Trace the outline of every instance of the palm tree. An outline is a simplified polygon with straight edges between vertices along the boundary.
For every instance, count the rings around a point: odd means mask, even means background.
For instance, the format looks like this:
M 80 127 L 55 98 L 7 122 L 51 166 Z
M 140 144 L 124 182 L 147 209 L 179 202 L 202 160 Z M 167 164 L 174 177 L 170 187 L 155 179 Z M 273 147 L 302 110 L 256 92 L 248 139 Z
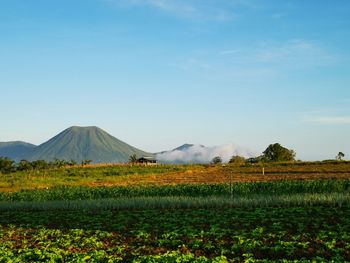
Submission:
M 137 162 L 138 159 L 137 158 L 136 154 L 131 154 L 133 155 L 129 156 L 129 163 L 133 164 Z
M 337 160 L 341 161 L 342 159 L 343 157 L 344 159 L 345 154 L 341 152 L 339 152 L 336 157 L 336 161 Z

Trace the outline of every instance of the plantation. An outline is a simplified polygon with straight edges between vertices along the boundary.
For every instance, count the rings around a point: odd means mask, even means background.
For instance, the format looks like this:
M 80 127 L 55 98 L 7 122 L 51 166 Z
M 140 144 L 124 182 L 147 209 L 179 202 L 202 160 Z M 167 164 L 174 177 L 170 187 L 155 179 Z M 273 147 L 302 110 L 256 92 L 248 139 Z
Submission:
M 0 210 L 0 262 L 343 262 L 350 261 L 350 165 L 346 162 L 328 163 L 284 163 L 264 165 L 265 175 L 261 173 L 262 165 L 234 165 L 220 166 L 186 165 L 132 166 L 127 165 L 111 166 L 72 167 L 24 172 L 20 171 L 1 175 Z M 170 184 L 172 177 L 177 179 Z
M 0 217 L 1 230 L 0 241 L 0 262 L 46 261 L 57 262 L 197 262 L 266 262 L 280 260 L 291 262 L 295 260 L 314 260 L 314 262 L 324 262 L 332 260 L 342 262 L 350 260 L 350 221 L 350 207 L 344 208 L 318 206 L 304 207 L 244 209 L 240 208 L 220 210 L 214 209 L 158 209 L 111 211 L 69 211 L 64 213 L 57 211 L 31 212 L 3 212 Z

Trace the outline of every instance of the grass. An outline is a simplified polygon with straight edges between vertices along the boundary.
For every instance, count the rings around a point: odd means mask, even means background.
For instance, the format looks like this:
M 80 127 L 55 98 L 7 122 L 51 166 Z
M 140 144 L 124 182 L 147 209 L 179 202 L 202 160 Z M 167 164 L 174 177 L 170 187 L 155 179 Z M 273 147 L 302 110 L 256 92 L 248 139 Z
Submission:
M 7 174 L 0 174 L 0 192 L 13 192 L 28 189 L 44 189 L 59 185 L 74 186 L 87 185 L 91 186 L 110 185 L 127 185 L 129 177 L 137 178 L 136 181 L 142 184 L 144 178 L 153 177 L 159 174 L 167 174 L 169 175 L 187 170 L 188 166 L 162 165 L 145 167 L 141 165 L 93 165 L 95 166 L 69 167 L 54 169 L 21 171 L 13 173 Z

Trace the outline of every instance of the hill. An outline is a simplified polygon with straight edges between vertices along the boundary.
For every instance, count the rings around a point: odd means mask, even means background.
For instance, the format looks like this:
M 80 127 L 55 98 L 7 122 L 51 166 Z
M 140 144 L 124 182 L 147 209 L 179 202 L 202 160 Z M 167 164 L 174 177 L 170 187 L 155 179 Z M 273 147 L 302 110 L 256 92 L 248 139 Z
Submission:
M 33 150 L 36 146 L 32 144 L 21 141 L 12 141 L 10 142 L 0 142 L 0 156 L 10 158 L 16 161 L 20 161 L 24 156 Z
M 139 157 L 144 156 L 153 156 L 151 154 L 131 146 L 117 139 L 98 127 L 82 127 L 74 126 L 65 130 L 46 142 L 36 147 L 30 152 L 24 155 L 25 159 L 32 161 L 42 159 L 42 160 L 51 161 L 55 159 L 55 158 L 65 160 L 73 160 L 80 162 L 83 160 L 92 160 L 93 163 L 120 163 L 127 162 L 130 155 L 135 154 Z
M 208 153 L 211 149 L 202 145 L 198 145 L 186 143 L 178 147 L 168 151 L 163 151 L 159 153 L 156 153 L 157 159 L 159 162 L 164 163 L 182 164 L 191 163 L 203 163 L 210 162 L 210 160 L 204 160 L 205 158 L 203 160 L 203 155 L 208 156 L 207 151 Z
M 177 151 L 175 150 L 182 151 L 187 150 L 192 147 L 194 146 L 194 144 L 190 144 L 186 143 L 182 145 L 172 150 L 173 151 Z

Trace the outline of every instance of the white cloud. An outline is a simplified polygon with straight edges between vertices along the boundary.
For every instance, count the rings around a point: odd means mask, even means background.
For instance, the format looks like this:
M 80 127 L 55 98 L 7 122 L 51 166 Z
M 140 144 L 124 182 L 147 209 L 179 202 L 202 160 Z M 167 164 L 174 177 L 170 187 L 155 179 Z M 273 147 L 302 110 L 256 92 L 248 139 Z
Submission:
M 321 65 L 327 64 L 332 61 L 334 57 L 321 47 L 312 41 L 301 39 L 293 39 L 287 41 L 283 43 L 276 44 L 270 43 L 266 44 L 260 48 L 256 48 L 255 54 L 257 61 L 263 63 L 282 63 L 288 66 L 292 65 L 298 67 Z
M 350 116 L 318 116 L 313 117 L 310 117 L 306 118 L 306 121 L 311 122 L 323 124 L 330 124 L 345 125 L 350 124 Z
M 241 52 L 241 50 L 239 49 L 230 49 L 228 50 L 223 50 L 218 53 L 221 55 L 231 55 L 236 54 Z
M 229 21 L 235 18 L 235 14 L 231 8 L 227 8 L 227 5 L 223 5 L 214 1 L 214 2 L 191 0 L 104 0 L 109 2 L 114 3 L 120 6 L 125 6 L 134 7 L 143 6 L 150 7 L 169 14 L 177 16 L 196 20 L 205 21 Z M 241 4 L 238 1 L 237 4 Z
M 257 43 L 257 44 L 245 47 L 236 47 L 219 51 L 220 56 L 227 56 L 227 58 L 238 62 L 242 65 L 242 63 L 256 64 L 266 64 L 273 65 L 277 64 L 284 67 L 306 67 L 323 65 L 327 65 L 335 61 L 336 57 L 316 42 L 310 40 L 300 39 L 289 39 L 289 40 L 277 42 L 273 41 L 269 41 L 264 43 Z
M 247 157 L 257 156 L 258 154 L 254 152 L 244 148 L 237 146 L 233 144 L 229 144 L 225 145 L 209 147 L 205 147 L 200 145 L 195 145 L 184 150 L 180 150 L 170 151 L 163 153 L 157 155 L 157 159 L 161 162 L 168 163 L 210 163 L 214 157 L 219 156 L 222 158 L 223 162 L 228 162 L 231 158 L 233 156 L 237 155 Z

